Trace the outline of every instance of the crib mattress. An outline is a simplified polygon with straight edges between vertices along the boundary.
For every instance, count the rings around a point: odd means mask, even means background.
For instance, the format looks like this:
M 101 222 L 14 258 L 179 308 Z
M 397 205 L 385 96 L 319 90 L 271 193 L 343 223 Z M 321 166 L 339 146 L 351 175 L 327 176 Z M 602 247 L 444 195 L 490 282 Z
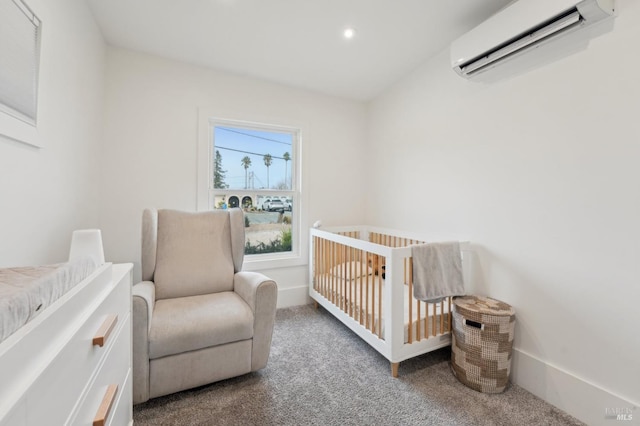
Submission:
M 90 275 L 98 266 L 91 257 L 80 257 L 65 263 L 37 266 L 6 268 L 0 269 L 0 343 L 39 314 L 77 284 Z
M 340 291 L 329 290 L 330 294 L 323 295 L 330 300 L 343 301 L 351 315 L 357 321 L 361 321 L 371 325 L 373 334 L 378 334 L 378 326 L 381 326 L 380 337 L 384 338 L 385 333 L 384 316 L 384 304 L 380 312 L 378 305 L 380 298 L 380 292 L 384 293 L 385 280 L 371 274 L 368 279 L 364 276 L 353 279 L 344 279 L 327 274 L 324 278 L 326 283 L 333 283 L 328 287 L 333 288 L 340 287 Z M 450 321 L 448 303 L 442 303 L 428 304 L 415 299 L 409 290 L 409 286 L 405 284 L 403 288 L 403 300 L 404 342 L 433 336 L 432 332 L 435 323 L 436 334 L 440 334 L 441 326 L 441 313 L 444 313 L 445 321 Z M 412 305 L 411 314 L 408 308 L 410 300 Z M 409 339 L 409 330 L 411 330 L 411 339 Z

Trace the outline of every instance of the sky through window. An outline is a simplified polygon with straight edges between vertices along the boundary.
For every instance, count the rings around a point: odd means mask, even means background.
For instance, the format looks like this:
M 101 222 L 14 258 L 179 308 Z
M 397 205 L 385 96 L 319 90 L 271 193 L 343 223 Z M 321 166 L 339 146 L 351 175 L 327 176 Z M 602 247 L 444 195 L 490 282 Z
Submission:
M 221 172 L 220 181 L 217 185 L 223 184 L 228 189 L 291 189 L 292 151 L 293 133 L 247 129 L 228 126 L 214 126 L 214 162 L 219 161 L 218 165 Z M 271 160 L 268 168 L 265 162 L 265 155 L 270 155 Z M 250 159 L 247 163 L 246 158 Z

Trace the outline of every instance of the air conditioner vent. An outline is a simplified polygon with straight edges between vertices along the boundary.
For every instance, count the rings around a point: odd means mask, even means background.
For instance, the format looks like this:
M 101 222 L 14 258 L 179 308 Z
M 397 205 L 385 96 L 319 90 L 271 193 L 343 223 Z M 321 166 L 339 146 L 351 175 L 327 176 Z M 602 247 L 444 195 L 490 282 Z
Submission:
M 578 2 L 574 0 L 520 0 L 507 7 L 456 41 L 451 46 L 452 67 L 460 75 L 466 78 L 481 80 L 481 75 L 503 64 L 545 45 L 553 45 L 555 40 L 563 39 L 570 34 L 582 33 L 578 36 L 572 34 L 571 38 L 586 45 L 595 32 L 581 30 L 614 15 L 613 0 L 585 0 Z

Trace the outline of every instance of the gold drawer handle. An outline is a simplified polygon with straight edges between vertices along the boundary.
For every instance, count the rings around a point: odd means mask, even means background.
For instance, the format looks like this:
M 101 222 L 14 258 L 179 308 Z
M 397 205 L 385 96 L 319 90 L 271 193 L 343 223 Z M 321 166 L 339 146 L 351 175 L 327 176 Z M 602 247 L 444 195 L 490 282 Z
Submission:
M 107 418 L 112 407 L 118 388 L 118 384 L 113 384 L 108 386 L 107 390 L 99 407 L 93 422 L 93 426 L 105 426 Z
M 103 347 L 108 337 L 115 326 L 118 317 L 117 314 L 112 314 L 107 317 L 101 326 L 97 333 L 93 338 L 93 344 L 98 346 Z

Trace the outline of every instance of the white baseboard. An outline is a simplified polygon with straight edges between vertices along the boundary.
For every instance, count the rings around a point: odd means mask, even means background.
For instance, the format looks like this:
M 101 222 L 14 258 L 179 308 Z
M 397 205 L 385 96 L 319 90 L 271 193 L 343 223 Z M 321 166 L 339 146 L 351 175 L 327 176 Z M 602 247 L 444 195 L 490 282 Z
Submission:
M 597 425 L 612 426 L 618 424 L 640 425 L 640 404 L 614 394 L 598 386 L 557 367 L 551 365 L 521 350 L 514 348 L 512 362 L 511 381 L 549 403 L 555 406 L 589 425 Z
M 284 308 L 294 306 L 298 306 L 308 304 L 312 302 L 308 294 L 309 291 L 308 286 L 304 285 L 304 286 L 293 287 L 287 288 L 282 288 L 278 290 L 277 308 Z

